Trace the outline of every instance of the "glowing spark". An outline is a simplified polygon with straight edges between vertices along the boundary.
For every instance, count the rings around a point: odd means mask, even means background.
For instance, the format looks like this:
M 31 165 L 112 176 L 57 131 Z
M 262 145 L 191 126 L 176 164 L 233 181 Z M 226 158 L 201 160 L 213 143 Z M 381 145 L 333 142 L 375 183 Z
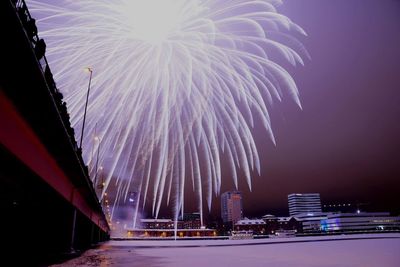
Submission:
M 271 59 L 269 55 L 279 55 L 292 64 L 303 63 L 300 55 L 307 56 L 305 49 L 290 33 L 297 32 L 304 34 L 303 30 L 286 17 L 278 13 L 275 8 L 279 0 L 212 0 L 129 0 L 33 1 L 27 2 L 38 21 L 41 35 L 47 42 L 47 54 L 59 88 L 64 92 L 76 133 L 81 126 L 86 93 L 87 77 L 80 70 L 89 65 L 97 72 L 92 82 L 84 141 L 84 156 L 88 164 L 94 160 L 91 151 L 96 150 L 100 156 L 100 163 L 108 174 L 104 181 L 103 194 L 111 186 L 117 186 L 117 199 L 126 199 L 129 191 L 138 191 L 138 200 L 143 206 L 150 195 L 153 212 L 157 217 L 164 196 L 173 204 L 175 219 L 184 207 L 184 190 L 190 185 L 197 193 L 199 209 L 202 213 L 204 196 L 210 209 L 212 193 L 219 194 L 221 183 L 221 156 L 227 159 L 234 183 L 238 185 L 237 167 L 241 168 L 250 187 L 252 170 L 260 171 L 259 157 L 251 130 L 255 122 L 260 122 L 273 140 L 267 106 L 274 100 L 281 100 L 284 90 L 300 105 L 296 85 L 286 70 Z

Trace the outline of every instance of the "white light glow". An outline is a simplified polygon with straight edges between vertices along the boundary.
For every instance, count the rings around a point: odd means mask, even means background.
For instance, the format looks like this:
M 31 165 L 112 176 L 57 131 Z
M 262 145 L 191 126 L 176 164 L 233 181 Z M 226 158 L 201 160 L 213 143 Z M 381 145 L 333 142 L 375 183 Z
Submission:
M 188 189 L 193 196 L 203 222 L 203 208 L 211 209 L 212 197 L 220 193 L 224 172 L 229 173 L 237 189 L 240 177 L 245 179 L 250 189 L 253 174 L 260 173 L 261 164 L 254 136 L 254 128 L 265 130 L 261 143 L 269 139 L 274 141 L 268 109 L 286 96 L 300 106 L 297 87 L 293 79 L 283 66 L 288 62 L 293 65 L 302 64 L 307 52 L 293 34 L 300 36 L 305 33 L 301 28 L 276 10 L 279 0 L 82 0 L 28 0 L 28 5 L 38 24 L 40 37 L 46 40 L 46 55 L 58 86 L 64 96 L 75 132 L 80 134 L 89 76 L 81 71 L 83 67 L 92 66 L 94 71 L 88 104 L 82 153 L 91 174 L 95 174 L 97 163 L 104 168 L 102 177 L 102 194 L 111 189 L 114 204 L 128 200 L 129 191 L 138 192 L 135 202 L 138 208 L 150 203 L 153 215 L 157 217 L 164 201 L 172 207 L 174 219 L 185 210 L 184 196 Z
M 192 12 L 198 10 L 192 5 L 197 3 L 197 1 L 191 1 L 191 9 L 187 8 L 190 1 L 176 0 L 127 0 L 122 2 L 121 8 L 122 14 L 121 22 L 126 22 L 128 31 L 132 38 L 143 40 L 154 44 L 158 44 L 161 42 L 166 40 L 169 34 L 179 32 L 181 29 L 182 24 L 185 17 L 185 12 Z

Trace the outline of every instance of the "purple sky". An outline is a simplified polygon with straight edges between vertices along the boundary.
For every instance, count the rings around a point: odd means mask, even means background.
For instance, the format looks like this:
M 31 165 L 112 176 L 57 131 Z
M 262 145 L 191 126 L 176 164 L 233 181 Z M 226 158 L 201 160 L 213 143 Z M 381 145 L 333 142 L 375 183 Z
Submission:
M 251 216 L 277 212 L 284 214 L 287 210 L 287 194 L 297 192 L 319 192 L 323 202 L 370 202 L 373 208 L 381 210 L 393 210 L 400 213 L 400 126 L 398 118 L 400 114 L 400 0 L 285 0 L 278 10 L 298 24 L 308 33 L 307 37 L 297 36 L 307 49 L 312 60 L 305 60 L 305 66 L 292 67 L 284 65 L 293 76 L 299 88 L 303 110 L 299 109 L 288 96 L 271 108 L 272 125 L 277 143 L 275 147 L 263 129 L 255 127 L 254 133 L 261 160 L 261 177 L 253 175 L 253 192 L 249 192 L 243 174 L 240 180 L 240 189 L 244 194 L 245 215 Z M 196 211 L 192 192 L 187 190 L 185 200 L 185 211 L 189 212 Z M 221 192 L 234 189 L 233 182 L 226 167 Z M 219 214 L 219 197 L 213 200 L 213 214 Z M 170 214 L 171 208 L 164 208 L 163 212 Z
M 323 201 L 331 202 L 352 201 L 369 202 L 377 209 L 400 211 L 400 126 L 399 122 L 400 106 L 400 1 L 394 0 L 286 0 L 279 10 L 304 28 L 309 37 L 299 37 L 313 58 L 304 66 L 290 69 L 299 87 L 303 108 L 302 112 L 287 98 L 272 110 L 272 124 L 277 142 L 277 147 L 273 146 L 263 131 L 257 131 L 256 138 L 262 162 L 262 177 L 253 176 L 253 193 L 249 192 L 243 178 L 240 189 L 244 192 L 245 214 L 252 215 L 261 214 L 287 208 L 287 194 L 294 192 L 319 192 Z M 222 190 L 233 189 L 233 184 L 228 176 Z M 219 212 L 219 199 L 213 202 L 214 212 Z

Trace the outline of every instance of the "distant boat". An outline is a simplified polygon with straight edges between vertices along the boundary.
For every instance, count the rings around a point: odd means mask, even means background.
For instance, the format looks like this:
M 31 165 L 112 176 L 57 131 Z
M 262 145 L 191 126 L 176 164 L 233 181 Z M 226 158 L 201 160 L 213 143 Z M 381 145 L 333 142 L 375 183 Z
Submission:
M 242 230 L 240 231 L 232 231 L 230 237 L 228 238 L 232 240 L 245 239 L 253 239 L 253 232 L 252 230 L 246 231 L 247 230 Z
M 274 235 L 269 235 L 270 238 L 280 238 L 291 237 L 295 237 L 296 235 L 296 230 L 277 230 Z

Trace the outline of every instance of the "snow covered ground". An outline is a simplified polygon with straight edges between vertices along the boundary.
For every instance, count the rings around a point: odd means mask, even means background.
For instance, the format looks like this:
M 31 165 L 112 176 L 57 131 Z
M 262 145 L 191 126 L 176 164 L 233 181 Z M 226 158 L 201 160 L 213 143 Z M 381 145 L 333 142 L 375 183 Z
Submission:
M 215 266 L 228 266 L 233 267 L 240 266 L 297 267 L 400 267 L 400 234 L 371 234 L 369 235 L 356 235 L 325 237 L 286 238 L 272 239 L 244 240 L 198 240 L 176 241 L 111 241 L 96 249 L 88 251 L 81 257 L 58 266 L 157 266 L 161 267 L 168 266 L 180 267 Z

